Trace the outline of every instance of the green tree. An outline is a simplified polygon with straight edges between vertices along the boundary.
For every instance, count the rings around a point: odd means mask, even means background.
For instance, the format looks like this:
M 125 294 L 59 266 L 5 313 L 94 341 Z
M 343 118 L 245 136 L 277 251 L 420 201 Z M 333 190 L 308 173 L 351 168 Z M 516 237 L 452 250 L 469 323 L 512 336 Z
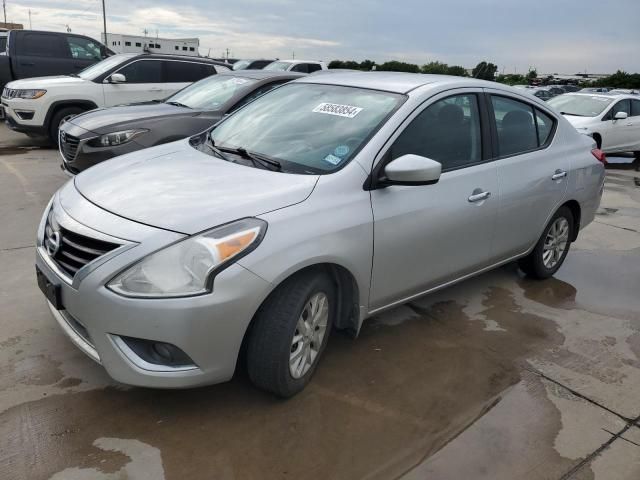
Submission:
M 376 65 L 374 61 L 367 59 L 361 62 L 360 63 L 359 68 L 364 71 L 368 71 L 372 70 L 375 65 Z
M 636 89 L 640 89 L 640 74 L 638 73 L 630 74 L 619 69 L 617 72 L 607 77 L 600 79 L 593 83 L 593 85 L 597 86 L 617 88 Z
M 482 61 L 472 70 L 472 76 L 475 78 L 487 80 L 494 81 L 498 68 L 495 64 L 486 62 L 487 61 Z
M 386 62 L 376 68 L 380 71 L 397 71 L 402 72 L 419 73 L 421 68 L 417 65 L 393 60 L 395 61 Z
M 533 69 L 528 72 L 527 77 L 528 80 L 531 81 L 536 79 L 538 75 L 536 69 Z
M 420 68 L 421 73 L 430 74 L 441 74 L 445 75 L 449 73 L 449 67 L 447 64 L 436 61 L 434 61 L 424 65 Z
M 465 77 L 467 76 L 467 72 L 465 68 L 461 66 L 449 66 L 448 69 L 447 74 L 449 75 Z

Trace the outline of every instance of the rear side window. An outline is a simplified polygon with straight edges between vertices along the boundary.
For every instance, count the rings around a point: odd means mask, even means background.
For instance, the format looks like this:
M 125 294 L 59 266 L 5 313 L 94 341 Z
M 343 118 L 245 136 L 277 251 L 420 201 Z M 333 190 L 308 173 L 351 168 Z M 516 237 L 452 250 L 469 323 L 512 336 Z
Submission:
M 640 116 L 640 100 L 634 100 L 631 100 L 631 116 Z
M 321 66 L 317 64 L 308 64 L 308 69 L 309 73 L 312 73 L 316 71 L 321 70 Z
M 309 73 L 308 64 L 300 63 L 302 64 L 297 64 L 292 67 L 294 68 L 291 68 L 291 71 L 296 72 L 305 73 Z
M 183 83 L 190 82 L 194 82 L 216 73 L 215 68 L 211 65 L 187 62 L 168 61 L 163 63 L 165 64 L 165 78 L 167 82 Z
M 22 42 L 21 54 L 28 56 L 41 56 L 61 58 L 62 57 L 68 57 L 69 54 L 65 55 L 65 50 L 62 46 L 62 36 L 43 33 L 27 33 L 22 36 Z
M 452 96 L 438 101 L 423 110 L 405 129 L 394 143 L 390 150 L 391 160 L 406 154 L 416 154 L 440 162 L 444 171 L 465 167 L 480 162 L 482 158 L 482 150 L 480 120 L 478 101 L 476 94 L 465 94 Z
M 538 140 L 538 145 L 541 146 L 545 145 L 550 139 L 551 134 L 553 130 L 554 122 L 553 118 L 536 108 L 535 110 L 537 126 Z
M 554 120 L 543 112 L 524 102 L 501 96 L 491 95 L 495 126 L 497 131 L 499 156 L 503 157 L 515 155 L 537 149 L 547 143 L 553 130 Z
M 160 61 L 150 60 L 142 60 L 131 63 L 117 72 L 123 74 L 126 78 L 126 83 L 162 83 L 162 65 Z

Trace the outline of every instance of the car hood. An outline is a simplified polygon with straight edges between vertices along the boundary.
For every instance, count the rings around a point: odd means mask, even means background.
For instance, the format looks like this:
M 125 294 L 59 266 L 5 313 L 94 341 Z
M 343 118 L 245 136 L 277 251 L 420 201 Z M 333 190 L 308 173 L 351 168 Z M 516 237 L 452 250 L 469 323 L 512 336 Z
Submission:
M 193 234 L 241 218 L 259 215 L 304 201 L 312 193 L 319 176 L 281 173 L 235 164 L 201 152 L 193 148 L 187 139 L 139 151 L 104 162 L 83 172 L 75 177 L 75 187 L 83 196 L 96 205 L 114 214 L 137 222 L 180 233 Z
M 120 106 L 93 110 L 79 115 L 72 118 L 69 122 L 86 130 L 99 134 L 108 133 L 114 131 L 114 127 L 122 126 L 124 124 L 131 122 L 137 125 L 142 121 L 175 116 L 195 116 L 201 113 L 199 110 L 195 110 L 185 107 L 181 107 L 164 103 L 147 104 Z
M 571 115 L 563 115 L 566 120 L 570 123 L 576 128 L 584 128 L 589 127 L 594 124 L 595 117 L 587 117 Z
M 53 76 L 35 77 L 26 79 L 16 80 L 9 83 L 7 87 L 15 89 L 44 89 L 58 87 L 78 86 L 79 84 L 93 83 L 78 77 L 74 77 L 66 75 L 61 76 Z

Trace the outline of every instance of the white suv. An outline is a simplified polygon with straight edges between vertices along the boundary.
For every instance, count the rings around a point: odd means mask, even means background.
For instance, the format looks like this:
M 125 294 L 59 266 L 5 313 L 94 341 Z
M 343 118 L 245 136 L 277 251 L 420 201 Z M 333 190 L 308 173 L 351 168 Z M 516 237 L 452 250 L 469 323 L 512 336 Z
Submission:
M 5 111 L 7 125 L 16 131 L 31 135 L 48 135 L 53 144 L 57 144 L 57 134 L 60 124 L 75 115 L 95 108 L 163 99 L 193 82 L 229 68 L 222 63 L 203 58 L 148 54 L 121 54 L 112 56 L 87 68 L 76 75 L 41 77 L 19 80 L 8 83 L 2 93 L 2 105 Z

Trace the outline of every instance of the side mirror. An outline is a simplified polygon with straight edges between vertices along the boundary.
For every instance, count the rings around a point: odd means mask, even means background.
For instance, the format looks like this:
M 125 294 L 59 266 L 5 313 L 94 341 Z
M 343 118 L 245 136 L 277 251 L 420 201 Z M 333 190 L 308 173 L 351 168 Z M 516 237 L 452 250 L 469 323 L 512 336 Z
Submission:
M 628 118 L 628 114 L 626 112 L 620 111 L 616 113 L 614 117 L 614 120 L 623 120 L 627 118 Z
M 384 185 L 401 185 L 416 186 L 433 184 L 438 182 L 441 174 L 442 166 L 440 163 L 425 157 L 413 154 L 407 154 L 393 160 L 385 166 L 384 171 L 386 179 L 382 180 Z
M 126 81 L 126 76 L 120 73 L 115 73 L 110 76 L 109 81 L 111 83 L 116 83 L 114 84 L 121 83 L 125 83 Z

